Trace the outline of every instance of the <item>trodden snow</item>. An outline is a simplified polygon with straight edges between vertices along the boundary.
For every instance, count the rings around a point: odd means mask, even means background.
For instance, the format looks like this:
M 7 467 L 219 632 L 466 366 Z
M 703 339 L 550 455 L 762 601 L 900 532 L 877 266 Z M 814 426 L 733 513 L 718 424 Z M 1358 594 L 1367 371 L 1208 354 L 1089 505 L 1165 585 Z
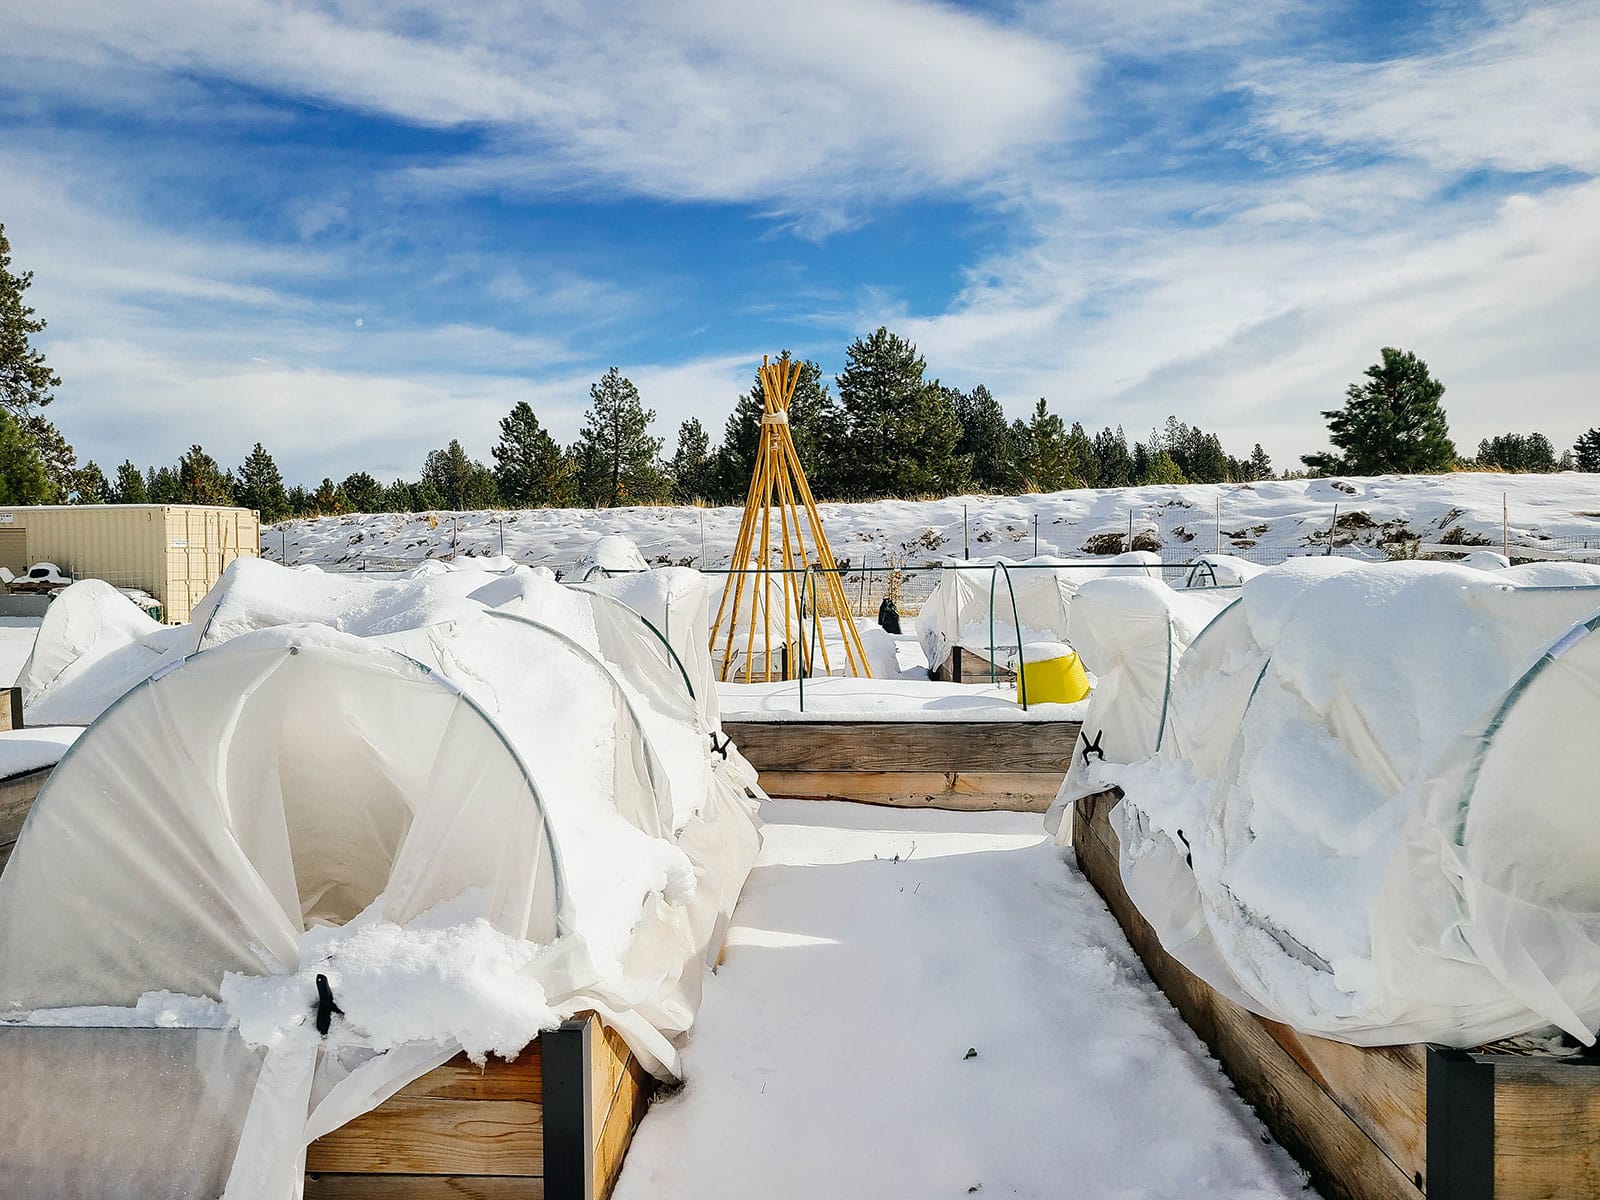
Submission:
M 1038 814 L 933 812 L 780 800 L 764 804 L 765 846 L 730 927 L 725 964 L 707 984 L 699 1019 L 685 1050 L 686 1086 L 652 1106 L 633 1143 L 616 1195 L 619 1200 L 700 1196 L 758 1196 L 773 1200 L 1075 1196 L 1249 1200 L 1310 1196 L 1303 1173 L 1230 1088 L 1220 1069 L 1147 977 L 1109 913 L 1065 852 L 1046 842 Z

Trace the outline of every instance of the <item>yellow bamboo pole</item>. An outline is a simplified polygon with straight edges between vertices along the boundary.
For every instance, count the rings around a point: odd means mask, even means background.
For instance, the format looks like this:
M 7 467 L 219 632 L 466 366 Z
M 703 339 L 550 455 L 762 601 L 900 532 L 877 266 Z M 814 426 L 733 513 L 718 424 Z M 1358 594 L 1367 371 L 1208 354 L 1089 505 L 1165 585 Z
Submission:
M 753 683 L 754 636 L 757 611 L 762 605 L 765 599 L 758 589 L 762 583 L 766 564 L 765 560 L 767 547 L 763 542 L 754 571 L 752 597 L 747 634 L 745 677 L 745 684 Z M 758 452 L 758 500 L 763 506 L 762 511 L 765 515 L 770 486 L 769 465 L 767 456 Z
M 822 529 L 820 515 L 791 441 L 786 447 L 791 460 L 790 465 L 810 522 L 821 569 L 829 575 L 830 593 L 837 611 L 848 611 L 848 602 L 838 578 L 837 566 Z M 853 669 L 862 677 L 871 678 L 870 667 L 852 615 L 847 624 L 841 617 L 840 623 L 847 656 Z
M 790 475 L 783 471 L 780 475 L 780 484 L 786 513 L 792 516 L 794 522 L 796 537 L 799 543 L 802 568 L 804 572 L 800 585 L 802 589 L 800 593 L 803 602 L 803 580 L 811 572 L 811 564 L 805 550 L 805 545 L 800 523 L 799 506 L 796 500 Z M 831 657 L 829 653 L 826 636 L 818 638 L 825 674 L 831 674 Z M 815 624 L 819 619 L 818 606 L 814 602 L 811 621 Z M 817 598 L 813 594 L 813 602 Z M 792 450 L 792 443 L 788 448 Z

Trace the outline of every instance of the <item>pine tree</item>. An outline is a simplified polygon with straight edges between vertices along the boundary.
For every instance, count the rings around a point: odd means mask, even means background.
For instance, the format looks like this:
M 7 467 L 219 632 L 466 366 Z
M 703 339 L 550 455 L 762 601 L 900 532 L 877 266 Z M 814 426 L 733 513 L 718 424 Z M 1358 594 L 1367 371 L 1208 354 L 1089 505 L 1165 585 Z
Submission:
M 421 483 L 428 489 L 430 499 L 437 498 L 437 503 L 429 506 L 461 511 L 468 507 L 469 491 L 472 485 L 474 464 L 458 440 L 452 439 L 445 449 L 432 451 L 427 455 L 423 466 Z
M 103 504 L 111 501 L 113 493 L 113 489 L 103 472 L 92 459 L 78 471 L 73 488 L 73 504 Z
M 330 477 L 325 477 L 310 498 L 312 507 L 319 516 L 335 515 L 345 512 L 347 508 L 344 497 Z
M 235 499 L 240 506 L 258 511 L 261 521 L 270 524 L 282 520 L 287 513 L 289 507 L 281 475 L 271 456 L 258 441 L 238 471 Z
M 313 514 L 313 501 L 311 493 L 302 485 L 297 484 L 286 489 L 286 502 L 290 516 L 297 517 L 304 517 Z
M 608 507 L 625 504 L 649 504 L 659 499 L 664 492 L 664 475 L 657 463 L 663 443 L 648 432 L 656 413 L 643 407 L 637 388 L 614 366 L 590 388 L 590 407 L 586 412 L 578 443 L 579 492 L 590 507 Z
M 1544 435 L 1536 432 L 1530 435 L 1511 433 L 1480 441 L 1477 456 L 1477 465 L 1512 472 L 1549 473 L 1557 470 L 1557 460 L 1553 445 Z
M 1572 452 L 1575 469 L 1581 472 L 1593 472 L 1600 473 L 1600 426 L 1595 426 L 1578 437 Z
M 20 424 L 4 407 L 0 407 L 0 505 L 35 505 L 49 502 L 51 484 L 45 468 L 32 439 L 25 433 Z
M 1446 387 L 1431 377 L 1426 363 L 1411 352 L 1384 346 L 1381 361 L 1366 369 L 1366 381 L 1349 384 L 1343 409 L 1324 411 L 1332 444 L 1339 453 L 1316 453 L 1301 459 L 1316 474 L 1438 473 L 1452 469 L 1458 457 L 1450 437 L 1446 415 L 1440 403 Z
M 680 424 L 677 447 L 668 467 L 672 480 L 672 499 L 678 504 L 687 504 L 710 499 L 715 488 L 716 463 L 709 450 L 709 436 L 698 418 L 689 418 Z
M 385 487 L 383 493 L 383 512 L 409 513 L 417 510 L 412 485 L 403 480 L 397 479 Z
M 500 423 L 501 438 L 493 448 L 494 472 L 501 501 L 515 507 L 566 506 L 573 500 L 573 464 L 557 442 L 542 426 L 528 403 L 519 401 Z
M 1273 478 L 1273 472 L 1270 458 L 1259 442 L 1254 444 L 1248 464 L 1250 480 L 1269 480 Z
M 924 378 L 926 364 L 914 344 L 881 327 L 872 334 L 858 339 L 847 349 L 847 366 L 838 379 L 845 435 L 837 455 L 841 492 L 859 498 L 955 493 L 968 483 L 971 462 L 956 452 L 962 429 L 946 390 Z
M 169 467 L 147 468 L 146 489 L 150 503 L 171 504 L 178 503 L 180 491 L 177 471 Z
M 948 396 L 962 430 L 955 449 L 957 455 L 970 458 L 972 483 L 978 488 L 993 493 L 1011 493 L 1019 484 L 1017 462 L 1020 451 L 1002 407 L 981 383 L 968 393 L 953 392 Z
M 74 450 L 54 424 L 37 412 L 19 417 L 19 425 L 24 435 L 32 441 L 35 449 L 44 466 L 48 483 L 48 498 L 45 503 L 67 503 L 76 483 L 78 468 Z
M 338 490 L 343 495 L 346 505 L 346 511 L 357 513 L 375 513 L 383 510 L 383 487 L 376 478 L 366 471 L 358 471 L 347 477 L 339 486 Z
M 144 476 L 130 460 L 125 460 L 117 469 L 112 492 L 114 502 L 120 504 L 143 504 L 150 500 Z
M 177 494 L 172 502 L 183 504 L 210 505 L 231 505 L 233 501 L 224 476 L 215 459 L 204 451 L 200 445 L 194 444 L 180 460 L 177 473 Z
M 32 282 L 32 272 L 10 273 L 10 244 L 0 223 L 0 405 L 18 417 L 27 416 L 35 406 L 43 407 L 52 401 L 52 388 L 60 386 L 61 380 L 47 365 L 42 351 L 32 348 L 30 338 L 46 329 L 46 321 L 35 316 L 35 310 L 23 303 L 23 295 Z
M 1182 484 L 1188 482 L 1174 459 L 1164 450 L 1158 450 L 1148 455 L 1148 461 L 1138 483 L 1147 485 L 1174 484 Z
M 1046 399 L 1040 398 L 1027 425 L 1017 422 L 1015 436 L 1021 448 L 1018 463 L 1023 489 L 1028 492 L 1051 492 L 1081 486 L 1081 482 L 1073 473 L 1073 446 L 1063 419 L 1059 415 L 1048 412 Z
M 1135 464 L 1122 428 L 1118 426 L 1115 430 L 1108 427 L 1096 434 L 1093 443 L 1096 486 L 1106 488 L 1131 486 L 1135 479 Z

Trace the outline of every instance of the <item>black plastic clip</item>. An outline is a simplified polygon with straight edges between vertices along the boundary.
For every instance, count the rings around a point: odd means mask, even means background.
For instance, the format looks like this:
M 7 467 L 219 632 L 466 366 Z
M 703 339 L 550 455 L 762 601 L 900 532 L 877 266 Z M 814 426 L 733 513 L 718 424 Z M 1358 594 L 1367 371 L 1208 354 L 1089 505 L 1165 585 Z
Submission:
M 1103 729 L 1097 732 L 1092 742 L 1085 739 L 1085 744 L 1082 754 L 1085 767 L 1089 764 L 1089 755 L 1092 753 L 1098 756 L 1101 761 L 1105 761 L 1105 756 L 1100 744 L 1104 731 Z
M 319 973 L 315 979 L 317 991 L 316 1026 L 319 1035 L 325 1037 L 331 1028 L 331 1016 L 335 1014 L 343 1015 L 343 1010 L 334 1002 L 327 976 Z
M 733 744 L 731 736 L 724 734 L 722 744 L 718 743 L 716 731 L 711 731 L 710 738 L 712 751 L 719 754 L 725 761 L 728 757 L 728 750 Z

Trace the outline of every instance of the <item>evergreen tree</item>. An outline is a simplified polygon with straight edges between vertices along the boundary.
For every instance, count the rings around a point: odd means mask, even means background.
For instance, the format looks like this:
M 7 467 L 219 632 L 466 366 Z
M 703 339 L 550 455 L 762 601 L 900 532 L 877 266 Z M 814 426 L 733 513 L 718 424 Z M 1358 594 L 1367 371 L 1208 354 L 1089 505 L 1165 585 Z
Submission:
M 180 490 L 178 473 L 175 469 L 167 467 L 156 468 L 152 467 L 147 470 L 147 492 L 151 503 L 170 504 L 179 503 Z
M 672 482 L 672 499 L 680 505 L 710 499 L 715 488 L 715 475 L 716 463 L 709 450 L 709 436 L 700 421 L 693 417 L 680 423 L 677 447 L 669 466 Z
M 1148 460 L 1138 483 L 1149 485 L 1166 484 L 1181 484 L 1188 482 L 1174 459 L 1164 450 L 1158 450 L 1148 455 Z
M 454 510 L 462 510 L 468 507 L 475 465 L 458 440 L 452 439 L 446 448 L 429 452 L 424 462 L 421 481 L 431 498 L 437 498 L 437 503 L 429 506 Z
M 1074 422 L 1067 436 L 1067 455 L 1069 472 L 1077 482 L 1068 486 L 1093 487 L 1098 485 L 1093 444 L 1080 422 Z
M 1273 478 L 1273 472 L 1270 458 L 1258 441 L 1254 446 L 1249 459 L 1249 476 L 1251 480 L 1268 480 Z
M 1230 477 L 1228 459 L 1217 436 L 1180 421 L 1174 416 L 1169 416 L 1164 432 L 1152 439 L 1152 448 L 1159 447 L 1169 455 L 1187 481 L 1199 483 L 1214 483 L 1227 481 Z
M 496 479 L 492 470 L 482 463 L 474 461 L 468 474 L 464 496 L 464 507 L 469 510 L 483 510 L 499 508 L 502 504 Z
M 1549 473 L 1558 469 L 1554 448 L 1549 439 L 1539 433 L 1528 435 L 1510 433 L 1479 441 L 1477 464 L 1481 467 L 1490 467 L 1510 472 Z
M 383 511 L 383 487 L 376 478 L 366 471 L 358 471 L 347 477 L 337 488 L 344 498 L 347 511 L 357 513 L 373 513 Z
M 286 502 L 289 515 L 295 517 L 304 517 L 313 514 L 313 501 L 311 493 L 302 485 L 297 485 L 290 486 L 286 491 Z
M 150 500 L 145 478 L 130 460 L 125 460 L 117 469 L 112 495 L 116 504 L 145 504 Z
M 971 480 L 977 488 L 990 492 L 1009 493 L 1019 485 L 1017 464 L 1021 448 L 1017 444 L 1002 408 L 985 386 L 979 384 L 969 393 L 954 391 L 947 393 L 961 430 L 955 454 L 971 460 Z
M 1578 437 L 1572 452 L 1573 462 L 1576 470 L 1583 472 L 1593 472 L 1600 473 L 1600 426 L 1595 426 Z
M 76 484 L 78 470 L 75 451 L 53 423 L 37 412 L 19 417 L 19 425 L 25 436 L 31 439 L 38 455 L 44 466 L 48 483 L 48 498 L 44 503 L 67 503 Z
M 833 455 L 840 441 L 842 415 L 821 374 L 821 367 L 812 360 L 802 361 L 788 412 L 791 438 L 810 487 L 816 496 L 834 496 Z M 753 476 L 765 401 L 759 371 L 750 391 L 739 396 L 724 429 L 724 439 L 715 457 L 715 480 L 711 487 L 715 499 L 730 502 L 743 501 Z M 779 357 L 789 356 L 786 349 Z
M 204 451 L 200 445 L 194 444 L 180 460 L 177 473 L 177 494 L 173 503 L 204 505 L 231 505 L 233 501 L 224 476 L 215 459 Z
M 51 389 L 60 386 L 61 380 L 47 365 L 42 351 L 32 348 L 30 338 L 46 329 L 46 321 L 35 316 L 35 310 L 23 303 L 23 295 L 32 282 L 32 271 L 13 274 L 10 270 L 10 244 L 0 223 L 0 405 L 17 417 L 27 416 L 35 406 L 49 405 L 53 397 Z
M 110 502 L 113 496 L 113 489 L 103 472 L 92 459 L 78 471 L 73 490 L 73 504 L 102 504 Z
M 257 442 L 238 472 L 235 499 L 239 505 L 257 511 L 262 522 L 270 524 L 282 520 L 287 514 L 289 507 L 281 475 L 271 455 Z
M 573 464 L 561 447 L 541 425 L 529 404 L 519 401 L 500 423 L 501 436 L 492 451 L 495 462 L 494 472 L 501 501 L 514 507 L 563 506 L 570 504 L 573 498 Z
M 1457 460 L 1456 449 L 1449 436 L 1447 418 L 1440 401 L 1446 386 L 1432 378 L 1426 363 L 1411 352 L 1384 347 L 1381 361 L 1366 369 L 1366 381 L 1349 384 L 1343 409 L 1323 411 L 1336 452 L 1303 456 L 1302 461 L 1316 474 L 1438 473 L 1451 469 Z
M 858 339 L 847 349 L 847 366 L 837 379 L 846 433 L 837 455 L 840 489 L 846 495 L 862 498 L 932 494 L 949 495 L 967 484 L 971 462 L 956 452 L 962 430 L 949 396 L 937 383 L 924 380 L 926 364 L 914 344 L 881 327 L 872 334 Z
M 1118 426 L 1115 430 L 1108 427 L 1096 434 L 1093 443 L 1096 486 L 1106 488 L 1131 486 L 1135 479 L 1135 464 L 1122 428 Z
M 347 511 L 346 499 L 331 479 L 326 476 L 311 497 L 311 506 L 318 515 L 336 515 Z
M 25 433 L 20 424 L 4 407 L 0 407 L 0 505 L 35 505 L 49 502 L 51 485 L 45 468 L 32 439 Z
M 1020 448 L 1018 464 L 1023 489 L 1028 492 L 1051 492 L 1081 486 L 1081 481 L 1073 473 L 1073 448 L 1070 436 L 1061 417 L 1048 411 L 1046 399 L 1040 398 L 1028 423 L 1017 422 L 1014 428 L 1014 437 Z
M 383 489 L 383 512 L 409 513 L 417 510 L 412 486 L 403 480 L 397 479 Z
M 579 472 L 579 493 L 590 507 L 653 503 L 663 495 L 665 479 L 657 463 L 663 443 L 648 432 L 656 413 L 643 407 L 637 388 L 614 366 L 590 388 L 590 407 L 586 412 L 575 456 Z

